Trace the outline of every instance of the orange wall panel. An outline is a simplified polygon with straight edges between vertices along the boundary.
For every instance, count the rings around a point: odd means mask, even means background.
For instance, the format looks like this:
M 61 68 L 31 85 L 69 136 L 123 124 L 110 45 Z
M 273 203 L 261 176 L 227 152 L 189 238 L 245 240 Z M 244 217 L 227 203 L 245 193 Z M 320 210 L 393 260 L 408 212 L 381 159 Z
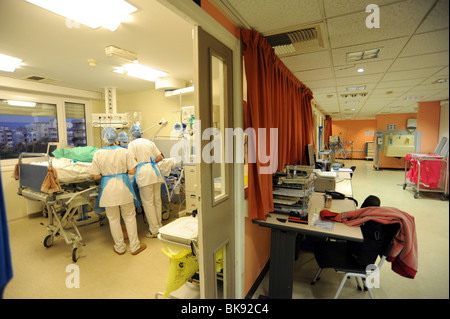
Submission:
M 231 33 L 237 38 L 240 39 L 240 29 L 237 27 L 227 18 L 212 4 L 207 0 L 202 0 L 201 3 L 201 8 L 204 10 L 212 17 L 223 26 Z
M 386 130 L 387 130 L 387 125 L 390 124 L 396 124 L 396 129 L 399 130 L 406 130 L 407 120 L 410 119 L 416 119 L 418 114 L 414 113 L 401 113 L 399 114 L 381 114 L 376 116 L 377 126 L 377 131 Z
M 271 234 L 270 229 L 262 227 L 253 223 L 250 219 L 246 218 L 245 221 L 245 271 L 244 286 L 245 294 L 246 296 L 266 264 L 270 258 L 270 250 Z
M 374 140 L 374 136 L 370 136 L 365 133 L 368 131 L 372 131 L 376 132 L 376 120 L 346 120 L 342 121 L 332 121 L 332 135 L 341 136 L 343 142 L 353 141 L 353 159 L 365 159 L 365 146 L 366 142 L 370 142 Z M 350 145 L 345 143 L 346 151 L 350 154 Z
M 433 153 L 438 143 L 439 139 L 440 108 L 440 101 L 432 101 L 430 102 L 419 102 L 418 104 L 417 125 L 417 129 L 421 131 L 421 138 L 420 153 L 425 154 L 429 153 Z

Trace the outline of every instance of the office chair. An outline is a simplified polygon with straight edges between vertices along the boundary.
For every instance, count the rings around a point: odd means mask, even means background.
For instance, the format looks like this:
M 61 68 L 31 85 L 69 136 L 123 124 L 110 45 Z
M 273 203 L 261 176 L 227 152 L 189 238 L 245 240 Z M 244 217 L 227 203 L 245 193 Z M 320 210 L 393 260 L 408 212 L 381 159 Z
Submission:
M 358 278 L 363 280 L 364 290 L 368 290 L 371 298 L 374 299 L 371 287 L 367 286 L 365 282 L 370 275 L 366 270 L 370 268 L 372 270 L 377 269 L 379 274 L 380 269 L 393 246 L 393 240 L 400 228 L 400 224 L 381 224 L 374 221 L 368 221 L 362 227 L 364 238 L 363 243 L 356 243 L 340 241 L 333 242 L 333 241 L 322 242 L 317 244 L 314 250 L 314 254 L 317 262 L 320 267 L 315 277 L 311 283 L 312 286 L 320 279 L 323 269 L 328 268 L 332 268 L 339 273 L 344 273 L 344 277 L 333 299 L 337 299 L 347 279 L 351 277 L 355 277 L 358 290 L 362 290 Z M 376 268 L 370 265 L 374 265 L 379 255 L 380 258 Z M 378 229 L 378 235 L 373 233 L 369 233 L 374 229 Z

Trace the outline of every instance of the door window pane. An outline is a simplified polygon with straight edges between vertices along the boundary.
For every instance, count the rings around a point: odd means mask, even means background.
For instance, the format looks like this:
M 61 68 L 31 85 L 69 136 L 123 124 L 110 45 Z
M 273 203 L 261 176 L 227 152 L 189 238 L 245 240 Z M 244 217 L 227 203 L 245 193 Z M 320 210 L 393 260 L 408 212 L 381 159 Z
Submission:
M 86 122 L 85 117 L 85 104 L 66 102 L 65 105 L 66 127 L 67 131 L 67 144 L 75 147 L 82 146 L 87 146 Z
M 0 99 L 0 159 L 7 159 L 18 158 L 21 152 L 43 153 L 47 153 L 47 144 L 50 142 L 59 142 L 58 133 L 56 104 L 38 103 Z
M 224 138 L 225 134 L 225 126 L 226 120 L 225 116 L 226 94 L 227 90 L 226 71 L 226 65 L 223 61 L 212 55 L 211 64 L 211 79 L 212 83 L 211 87 L 212 103 L 212 123 L 215 134 L 212 140 L 216 140 L 218 148 L 216 146 L 213 150 L 213 158 L 215 158 L 211 165 L 214 188 L 214 203 L 221 199 L 226 195 L 226 174 Z

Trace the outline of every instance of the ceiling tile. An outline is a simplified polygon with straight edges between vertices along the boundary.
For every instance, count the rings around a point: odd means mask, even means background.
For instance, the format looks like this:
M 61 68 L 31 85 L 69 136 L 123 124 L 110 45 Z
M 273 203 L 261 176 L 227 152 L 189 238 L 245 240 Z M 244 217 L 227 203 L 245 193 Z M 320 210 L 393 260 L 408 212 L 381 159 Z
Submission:
M 325 68 L 323 69 L 319 69 L 306 71 L 294 72 L 294 75 L 302 81 L 316 80 L 329 79 L 333 78 L 334 76 L 332 68 Z
M 226 0 L 234 9 L 238 11 L 242 18 L 255 30 L 264 34 L 269 34 L 275 31 L 287 31 L 286 28 L 291 29 L 292 26 L 298 26 L 322 19 L 319 2 L 315 0 L 282 0 L 284 1 L 274 0 L 257 1 L 251 0 Z
M 424 82 L 417 86 L 413 88 L 414 90 L 427 91 L 438 91 L 448 90 L 449 88 L 449 83 L 433 83 L 430 81 L 433 84 L 428 84 Z
M 375 2 L 372 0 L 324 0 L 325 14 L 327 18 L 343 15 L 360 11 L 365 11 L 366 6 Z M 380 7 L 389 3 L 398 2 L 398 0 L 377 0 L 376 3 Z
M 354 67 L 344 66 L 339 67 L 335 67 L 335 74 L 337 78 L 352 76 L 358 76 L 361 74 L 356 71 L 360 68 L 364 69 L 363 75 L 383 73 L 387 71 L 390 66 L 393 62 L 393 60 L 383 60 L 381 61 L 359 62 L 354 63 Z
M 394 71 L 409 70 L 419 68 L 423 68 L 439 66 L 447 66 L 449 63 L 449 55 L 448 51 L 445 52 L 435 53 L 416 56 L 399 58 L 394 62 L 389 71 Z
M 383 78 L 383 81 L 389 81 L 404 80 L 418 78 L 423 78 L 428 77 L 434 74 L 439 71 L 442 67 L 436 67 L 432 68 L 427 68 L 408 70 L 404 71 L 390 72 L 386 73 Z
M 336 89 L 335 86 L 330 86 L 332 87 L 325 87 L 317 88 L 313 90 L 312 90 L 314 94 L 319 94 L 323 93 L 330 94 L 334 94 L 336 93 Z
M 324 80 L 306 81 L 302 81 L 307 87 L 314 91 L 314 89 L 322 88 L 326 88 L 331 86 L 335 86 L 336 84 L 335 80 L 333 79 L 326 79 Z
M 426 32 L 449 27 L 449 0 L 439 0 L 435 7 L 433 9 L 428 15 L 422 23 L 416 32 L 417 33 Z
M 442 68 L 439 72 L 435 74 L 435 76 L 440 77 L 448 76 L 449 74 L 449 66 Z
M 377 86 L 377 89 L 391 89 L 401 87 L 409 87 L 414 86 L 418 84 L 424 80 L 425 78 L 417 79 L 404 80 L 396 81 L 384 81 L 380 82 Z
M 409 41 L 402 51 L 399 57 L 413 56 L 417 55 L 450 50 L 449 49 L 449 29 L 442 30 L 414 35 Z
M 382 76 L 382 74 L 374 74 L 368 75 L 359 74 L 350 77 L 346 77 L 340 78 L 336 80 L 337 84 L 338 84 L 342 86 L 351 85 L 363 85 L 369 83 L 375 83 L 379 81 Z
M 366 17 L 370 14 L 362 10 L 360 12 L 328 19 L 327 24 L 331 47 L 334 48 L 390 39 L 411 35 L 418 26 L 433 3 L 431 1 L 411 0 L 402 2 L 399 2 L 380 7 L 380 28 L 367 28 L 365 24 Z
M 442 87 L 444 88 L 447 87 L 448 89 L 449 82 L 441 83 L 435 83 L 437 80 L 442 79 L 448 79 L 449 77 L 448 75 L 444 75 L 440 76 L 433 75 L 428 78 L 421 83 L 422 86 Z
M 407 86 L 405 87 L 398 87 L 389 89 L 387 88 L 378 88 L 374 90 L 372 90 L 372 92 L 371 96 L 378 95 L 389 95 L 385 93 L 392 90 L 392 95 L 397 96 L 402 93 L 405 92 L 406 92 L 411 89 L 411 86 Z
M 447 100 L 448 102 L 449 96 L 449 91 L 447 90 L 430 96 L 426 99 L 424 100 L 426 101 Z
M 283 62 L 292 72 L 296 72 L 309 70 L 316 69 L 331 67 L 332 66 L 331 61 L 330 55 L 328 51 L 320 51 L 318 52 L 303 54 L 281 58 Z

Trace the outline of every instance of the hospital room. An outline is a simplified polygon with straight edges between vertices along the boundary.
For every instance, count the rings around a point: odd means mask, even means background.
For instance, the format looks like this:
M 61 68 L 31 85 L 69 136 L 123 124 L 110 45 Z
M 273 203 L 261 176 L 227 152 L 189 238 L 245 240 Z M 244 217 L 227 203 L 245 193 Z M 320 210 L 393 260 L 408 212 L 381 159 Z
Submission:
M 214 299 L 448 299 L 449 295 L 448 60 L 448 0 L 434 0 L 426 5 L 419 0 L 381 1 L 379 7 L 365 0 L 354 7 L 339 0 L 341 7 L 331 0 L 288 1 L 293 10 L 272 0 L 258 12 L 248 0 L 100 0 L 67 2 L 67 6 L 46 7 L 52 0 L 0 0 L 0 160 L 2 192 L 0 290 L 2 299 L 172 299 L 191 300 Z M 341 248 L 346 259 L 367 257 L 358 246 L 367 242 L 373 231 L 376 241 L 383 240 L 370 262 L 350 261 L 355 270 L 333 265 Z M 403 27 L 389 23 L 376 27 L 377 14 L 393 17 L 391 12 L 401 12 Z M 363 21 L 359 36 L 348 26 Z M 268 93 L 261 88 L 281 85 Z M 417 11 L 404 9 L 413 3 Z

